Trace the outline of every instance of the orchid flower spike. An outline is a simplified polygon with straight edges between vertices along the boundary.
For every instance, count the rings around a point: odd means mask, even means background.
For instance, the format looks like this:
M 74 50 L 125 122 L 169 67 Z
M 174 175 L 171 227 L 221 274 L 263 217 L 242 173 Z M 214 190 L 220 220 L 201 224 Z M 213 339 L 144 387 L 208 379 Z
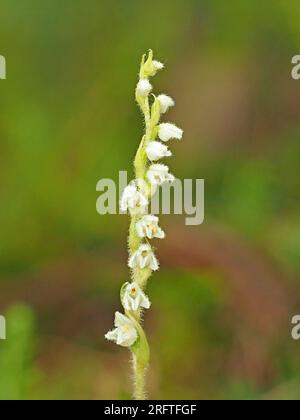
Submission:
M 135 399 L 146 399 L 145 374 L 149 365 L 150 351 L 146 335 L 143 328 L 143 311 L 150 308 L 150 301 L 145 292 L 150 275 L 159 269 L 159 263 L 154 253 L 154 249 L 149 241 L 156 239 L 165 239 L 165 234 L 159 225 L 159 218 L 149 213 L 149 203 L 157 188 L 167 182 L 172 182 L 176 179 L 169 171 L 169 167 L 159 162 L 163 159 L 173 155 L 165 143 L 172 139 L 181 140 L 184 131 L 174 124 L 160 121 L 162 117 L 175 103 L 171 97 L 165 94 L 154 95 L 152 84 L 149 79 L 155 76 L 165 66 L 159 61 L 154 59 L 152 49 L 147 54 L 143 55 L 140 67 L 139 76 L 135 91 L 135 99 L 144 117 L 145 129 L 134 159 L 134 165 L 135 179 L 125 188 L 120 200 L 120 208 L 123 213 L 129 211 L 131 220 L 128 239 L 129 254 L 128 263 L 131 279 L 122 286 L 120 296 L 125 313 L 115 312 L 115 328 L 105 335 L 106 339 L 124 347 L 128 347 L 132 354 L 133 363 L 134 393 Z

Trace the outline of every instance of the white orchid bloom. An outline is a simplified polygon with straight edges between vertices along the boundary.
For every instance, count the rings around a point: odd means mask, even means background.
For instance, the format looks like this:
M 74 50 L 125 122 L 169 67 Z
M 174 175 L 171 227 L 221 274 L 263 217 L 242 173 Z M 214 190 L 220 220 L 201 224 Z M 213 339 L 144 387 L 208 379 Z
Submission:
M 150 270 L 156 271 L 159 269 L 159 265 L 157 260 L 152 250 L 151 246 L 147 244 L 142 244 L 144 245 L 140 245 L 139 249 L 133 253 L 128 262 L 129 267 L 133 269 L 138 267 L 138 268 L 142 269 L 147 268 L 147 267 L 152 269 Z
M 104 337 L 108 340 L 113 341 L 117 344 L 124 347 L 131 347 L 136 341 L 138 337 L 138 334 L 133 322 L 126 316 L 119 312 L 115 312 L 115 320 L 114 324 L 116 328 L 113 330 L 108 332 Z
M 148 79 L 140 79 L 138 83 L 136 89 L 137 93 L 142 96 L 148 96 L 152 90 L 153 87 L 152 86 Z
M 165 234 L 158 224 L 159 220 L 159 218 L 153 215 L 144 215 L 136 224 L 136 229 L 137 233 L 140 238 L 144 238 L 146 237 L 149 239 L 157 238 L 161 239 L 165 238 Z
M 148 200 L 137 188 L 136 181 L 132 181 L 124 190 L 120 202 L 120 208 L 123 213 L 129 210 L 132 215 L 137 214 L 143 214 L 146 212 L 148 204 Z
M 179 128 L 175 125 L 170 123 L 161 123 L 159 126 L 159 131 L 158 135 L 161 140 L 165 142 L 169 141 L 171 139 L 176 139 L 181 140 L 183 135 L 183 130 Z
M 152 186 L 155 187 L 159 186 L 166 182 L 172 182 L 176 179 L 175 178 L 172 174 L 169 173 L 169 169 L 168 166 L 161 164 L 155 164 L 151 165 L 147 173 L 147 178 Z
M 153 66 L 156 71 L 162 70 L 164 68 L 164 64 L 159 61 L 155 60 L 152 61 Z
M 173 156 L 172 155 L 172 154 L 168 149 L 168 147 L 160 142 L 156 141 L 151 141 L 148 145 L 146 149 L 147 156 L 150 161 L 156 161 L 165 157 Z
M 157 97 L 157 98 L 160 104 L 160 110 L 162 114 L 165 114 L 169 109 L 169 108 L 174 106 L 175 104 L 174 100 L 169 96 L 164 94 L 162 94 Z
M 136 311 L 140 308 L 150 309 L 151 304 L 148 298 L 136 282 L 132 282 L 134 283 L 128 283 L 126 287 L 125 287 L 123 299 L 123 305 L 126 310 L 131 310 Z

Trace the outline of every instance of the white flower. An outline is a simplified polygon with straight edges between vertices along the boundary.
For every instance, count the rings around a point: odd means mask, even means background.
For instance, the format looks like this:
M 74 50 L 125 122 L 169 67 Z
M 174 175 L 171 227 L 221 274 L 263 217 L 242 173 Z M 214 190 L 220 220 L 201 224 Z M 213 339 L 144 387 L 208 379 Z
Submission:
M 161 185 L 165 182 L 172 182 L 176 179 L 175 178 L 172 174 L 169 173 L 169 169 L 168 166 L 161 164 L 152 164 L 149 169 L 147 173 L 147 177 L 152 186 L 156 186 L 156 187 Z
M 179 128 L 175 125 L 170 123 L 161 123 L 159 126 L 159 131 L 158 135 L 161 140 L 165 142 L 166 142 L 171 139 L 176 139 L 180 140 L 182 138 L 183 134 L 183 130 Z
M 166 236 L 162 229 L 158 226 L 159 218 L 153 215 L 144 215 L 136 224 L 136 229 L 137 233 L 140 238 L 144 238 L 146 237 L 150 239 L 157 238 L 162 239 Z
M 148 309 L 150 308 L 151 304 L 148 298 L 136 282 L 132 282 L 134 283 L 128 283 L 126 287 L 125 288 L 123 299 L 123 304 L 125 309 L 127 310 L 131 310 L 136 311 L 141 307 Z
M 104 337 L 108 340 L 113 341 L 117 344 L 124 347 L 129 347 L 133 345 L 136 341 L 138 337 L 138 334 L 135 327 L 133 322 L 127 317 L 119 312 L 115 312 L 115 320 L 114 324 L 116 328 L 113 330 L 108 332 Z
M 148 200 L 142 193 L 138 191 L 135 180 L 124 189 L 123 194 L 120 201 L 120 207 L 121 211 L 125 212 L 125 211 L 129 210 L 131 214 L 142 214 L 146 212 L 148 204 Z
M 130 257 L 128 265 L 131 269 L 138 267 L 142 269 L 146 267 L 148 267 L 155 271 L 159 269 L 159 265 L 157 260 L 152 250 L 151 246 L 147 244 L 142 244 L 144 245 L 140 245 L 139 249 L 133 253 L 134 254 Z
M 175 104 L 174 100 L 169 96 L 164 94 L 162 94 L 157 97 L 159 98 L 157 98 L 160 104 L 160 109 L 162 114 L 166 113 L 170 107 L 174 106 Z
M 152 90 L 152 86 L 148 79 L 142 79 L 138 82 L 136 90 L 138 94 L 142 96 L 148 96 L 149 94 Z
M 152 63 L 153 66 L 156 71 L 162 70 L 164 68 L 164 64 L 156 60 L 153 60 Z
M 169 151 L 167 146 L 157 141 L 151 141 L 148 145 L 146 149 L 147 156 L 150 161 L 156 161 L 164 157 L 167 157 L 172 156 L 172 153 Z

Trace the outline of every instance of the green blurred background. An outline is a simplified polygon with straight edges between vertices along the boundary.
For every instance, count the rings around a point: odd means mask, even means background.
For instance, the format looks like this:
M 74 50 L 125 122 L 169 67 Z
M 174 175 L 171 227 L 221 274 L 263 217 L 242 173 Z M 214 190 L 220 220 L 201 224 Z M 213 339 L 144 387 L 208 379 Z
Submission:
M 153 353 L 148 385 L 150 398 L 171 399 L 298 399 L 300 395 L 300 343 L 291 339 L 291 317 L 300 312 L 300 216 L 299 210 L 300 122 L 299 117 L 300 83 L 291 78 L 291 57 L 300 53 L 300 6 L 298 0 L 231 0 L 171 0 L 146 2 L 134 0 L 96 0 L 74 1 L 2 0 L 0 22 L 0 53 L 7 59 L 7 81 L 0 81 L 0 233 L 0 313 L 7 316 L 7 341 L 0 341 L 0 399 L 101 399 L 130 398 L 130 368 L 127 351 L 105 341 L 103 335 L 112 325 L 114 311 L 119 309 L 119 287 L 128 277 L 126 248 L 127 216 L 99 216 L 95 211 L 97 181 L 101 178 L 118 179 L 118 170 L 132 171 L 131 163 L 143 129 L 141 116 L 134 102 L 134 91 L 141 54 L 152 47 L 157 59 L 165 62 L 167 69 L 154 79 L 155 91 L 172 94 L 178 105 L 167 118 L 185 129 L 184 141 L 171 145 L 174 155 L 168 163 L 178 178 L 204 178 L 206 182 L 206 221 L 201 227 L 185 227 L 184 216 L 163 216 L 161 223 L 168 235 L 157 251 L 163 269 L 150 280 L 149 291 L 153 306 L 144 319 Z

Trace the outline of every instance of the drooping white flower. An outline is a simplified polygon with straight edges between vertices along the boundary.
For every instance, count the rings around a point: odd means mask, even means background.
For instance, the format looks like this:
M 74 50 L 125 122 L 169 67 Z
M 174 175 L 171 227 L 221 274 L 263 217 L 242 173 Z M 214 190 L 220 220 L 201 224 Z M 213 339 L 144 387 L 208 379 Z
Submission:
M 161 140 L 165 142 L 169 141 L 171 139 L 176 139 L 181 140 L 183 135 L 183 130 L 179 128 L 175 125 L 170 123 L 161 123 L 159 126 L 159 131 L 158 135 Z
M 136 282 L 132 282 L 134 283 L 128 283 L 126 287 L 125 287 L 123 299 L 123 305 L 126 310 L 131 310 L 136 311 L 141 307 L 146 309 L 150 309 L 151 304 L 148 298 Z
M 142 214 L 146 212 L 148 204 L 148 200 L 137 188 L 136 182 L 132 181 L 124 190 L 120 202 L 120 207 L 121 211 L 125 212 L 129 210 L 131 214 Z
M 135 327 L 133 322 L 126 316 L 119 312 L 115 312 L 115 320 L 114 324 L 116 328 L 113 330 L 108 332 L 104 337 L 108 340 L 113 341 L 117 344 L 124 347 L 129 347 L 133 345 L 136 341 L 138 337 L 138 334 Z
M 138 268 L 136 267 L 143 269 L 147 267 L 151 268 L 153 271 L 157 271 L 159 269 L 159 265 L 150 245 L 146 244 L 142 244 L 137 251 L 134 252 L 130 258 L 128 264 L 130 268 Z
M 140 79 L 138 83 L 136 89 L 138 94 L 145 97 L 149 95 L 149 94 L 152 90 L 152 86 L 148 79 Z
M 169 170 L 168 166 L 161 164 L 152 164 L 149 169 L 146 175 L 151 185 L 155 187 L 159 186 L 166 182 L 172 182 L 176 179 L 175 178 L 171 173 L 170 175 Z
M 153 60 L 152 62 L 153 66 L 156 71 L 162 70 L 164 68 L 164 64 L 156 60 Z
M 156 141 L 151 141 L 148 145 L 146 149 L 147 156 L 150 161 L 156 161 L 162 158 L 172 156 L 172 154 L 168 149 L 168 147 L 160 142 Z
M 150 239 L 157 238 L 161 239 L 165 238 L 165 234 L 163 230 L 158 226 L 159 219 L 157 216 L 151 215 L 144 215 L 136 224 L 136 229 L 137 233 L 140 238 L 144 238 L 146 237 Z
M 166 113 L 168 111 L 170 107 L 174 106 L 175 104 L 174 100 L 169 96 L 164 94 L 162 94 L 157 97 L 159 98 L 157 98 L 160 104 L 160 109 L 162 114 Z

